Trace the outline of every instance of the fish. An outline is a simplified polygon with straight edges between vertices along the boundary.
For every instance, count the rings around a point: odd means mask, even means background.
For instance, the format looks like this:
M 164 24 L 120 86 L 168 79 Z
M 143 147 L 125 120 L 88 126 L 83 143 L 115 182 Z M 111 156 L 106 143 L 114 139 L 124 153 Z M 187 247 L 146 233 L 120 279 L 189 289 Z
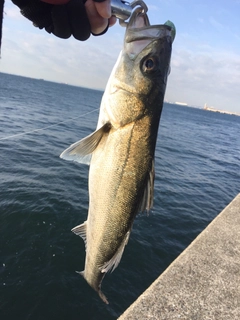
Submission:
M 173 39 L 175 35 L 174 25 L 170 22 L 159 25 L 151 25 L 146 12 L 136 10 L 131 16 L 126 28 L 123 48 L 112 71 L 102 98 L 96 131 L 67 148 L 60 156 L 64 159 L 81 163 L 90 164 L 88 185 L 89 193 L 89 206 L 87 220 L 71 230 L 85 241 L 86 254 L 84 271 L 79 272 L 104 302 L 108 305 L 108 300 L 100 288 L 105 274 L 112 271 L 117 267 L 122 257 L 125 246 L 128 242 L 135 218 L 139 212 L 149 211 L 153 205 L 153 195 L 155 170 L 154 165 L 154 157 L 159 124 L 170 67 L 170 63 Z

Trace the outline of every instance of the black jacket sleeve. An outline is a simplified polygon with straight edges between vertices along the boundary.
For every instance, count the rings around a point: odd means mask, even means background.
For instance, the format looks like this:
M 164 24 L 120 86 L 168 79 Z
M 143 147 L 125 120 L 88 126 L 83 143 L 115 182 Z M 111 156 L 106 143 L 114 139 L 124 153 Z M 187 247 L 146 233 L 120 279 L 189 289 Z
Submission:
M 78 40 L 84 41 L 88 39 L 91 33 L 90 24 L 86 12 L 84 4 L 85 4 L 86 0 L 70 0 L 67 4 L 63 5 L 54 5 L 43 2 L 39 0 L 13 0 L 11 1 L 20 8 L 22 15 L 32 21 L 35 26 L 41 29 L 45 28 L 46 31 L 53 34 L 58 37 L 66 39 L 72 35 Z
M 2 26 L 3 18 L 3 14 L 4 0 L 0 1 L 0 53 L 1 51 L 1 47 L 2 33 Z

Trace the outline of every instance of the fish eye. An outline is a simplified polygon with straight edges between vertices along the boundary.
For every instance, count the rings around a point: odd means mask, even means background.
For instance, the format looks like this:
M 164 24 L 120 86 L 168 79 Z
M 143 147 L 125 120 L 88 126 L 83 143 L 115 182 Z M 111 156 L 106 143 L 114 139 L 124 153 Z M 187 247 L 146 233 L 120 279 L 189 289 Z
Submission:
M 142 68 L 143 72 L 150 72 L 154 70 L 156 66 L 156 62 L 154 58 L 155 57 L 149 57 L 143 61 Z
M 148 59 L 147 61 L 146 59 L 145 66 L 147 70 L 148 68 L 148 70 L 153 68 L 154 64 L 154 63 L 153 59 Z

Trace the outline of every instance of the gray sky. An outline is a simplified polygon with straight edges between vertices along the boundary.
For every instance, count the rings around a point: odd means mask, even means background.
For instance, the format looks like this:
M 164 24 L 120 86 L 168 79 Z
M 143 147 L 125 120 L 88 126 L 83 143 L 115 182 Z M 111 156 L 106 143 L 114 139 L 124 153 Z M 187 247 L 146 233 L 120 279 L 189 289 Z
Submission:
M 184 102 L 190 105 L 203 107 L 205 103 L 216 108 L 240 113 L 240 101 L 239 97 L 240 85 L 240 0 L 222 0 L 216 1 L 198 0 L 194 1 L 186 0 L 146 0 L 149 10 L 149 19 L 152 24 L 160 24 L 169 19 L 176 25 L 177 33 L 173 47 L 171 68 L 165 100 L 172 102 Z M 104 89 L 112 68 L 122 47 L 124 32 L 124 28 L 117 25 L 111 28 L 106 35 L 99 37 L 93 37 L 82 43 L 72 38 L 65 40 L 59 39 L 42 30 L 33 27 L 31 22 L 21 16 L 18 7 L 14 6 L 10 1 L 6 1 L 4 18 L 2 48 L 0 64 L 0 71 L 3 72 L 93 88 Z

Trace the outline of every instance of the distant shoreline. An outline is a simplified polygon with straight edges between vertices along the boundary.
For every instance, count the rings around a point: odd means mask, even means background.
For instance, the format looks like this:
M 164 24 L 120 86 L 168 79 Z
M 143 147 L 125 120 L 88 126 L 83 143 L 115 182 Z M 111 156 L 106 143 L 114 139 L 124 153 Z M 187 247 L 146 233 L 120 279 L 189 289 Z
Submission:
M 186 104 L 188 103 L 182 102 L 177 102 L 163 101 L 166 103 L 173 104 L 179 106 L 188 107 L 197 108 L 197 109 L 209 111 L 219 113 L 231 115 L 240 116 L 240 114 L 235 112 L 218 109 L 213 108 L 215 107 L 209 107 L 205 104 L 203 108 L 198 106 L 193 106 Z
M 228 111 L 216 109 L 212 107 L 210 107 L 204 106 L 203 110 L 214 112 L 218 112 L 219 113 L 231 115 L 240 116 L 240 114 Z

